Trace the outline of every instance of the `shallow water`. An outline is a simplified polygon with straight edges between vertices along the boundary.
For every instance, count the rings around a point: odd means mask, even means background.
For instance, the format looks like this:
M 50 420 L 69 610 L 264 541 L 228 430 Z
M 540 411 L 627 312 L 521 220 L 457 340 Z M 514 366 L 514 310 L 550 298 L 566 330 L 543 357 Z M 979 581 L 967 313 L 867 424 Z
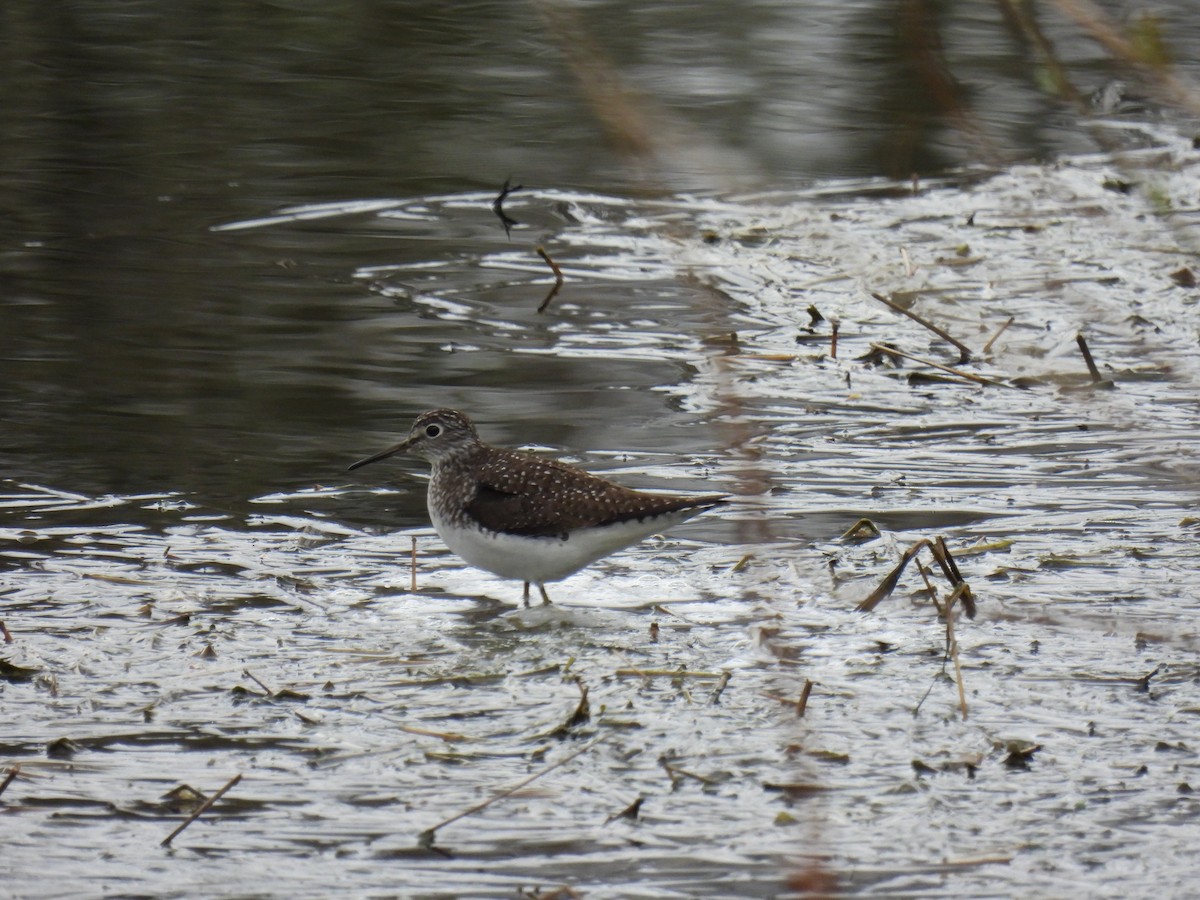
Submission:
M 1045 100 L 1001 80 L 992 126 L 1040 123 L 1017 155 L 1088 149 L 1044 165 L 994 161 L 904 183 L 859 176 L 882 167 L 842 148 L 805 162 L 803 131 L 760 127 L 784 105 L 818 123 L 851 106 L 845 93 L 789 92 L 779 75 L 823 30 L 780 30 L 777 19 L 824 7 L 765 4 L 745 25 L 772 49 L 741 67 L 714 51 L 703 78 L 672 61 L 697 59 L 672 5 L 652 5 L 607 45 L 629 71 L 651 74 L 671 109 L 750 79 L 755 105 L 721 105 L 715 135 L 755 134 L 753 191 L 669 191 L 715 169 L 683 155 L 652 176 L 594 140 L 594 123 L 546 86 L 573 124 L 522 157 L 503 135 L 532 100 L 495 76 L 548 65 L 496 56 L 490 95 L 447 86 L 450 75 L 479 87 L 479 72 L 435 51 L 443 19 L 409 19 L 439 95 L 417 127 L 371 123 L 388 91 L 366 77 L 372 65 L 410 66 L 368 22 L 327 33 L 286 3 L 286 37 L 235 53 L 214 34 L 253 44 L 257 30 L 213 26 L 191 42 L 96 43 L 108 75 L 81 86 L 82 106 L 108 100 L 146 128 L 52 144 L 0 180 L 21 213 L 6 227 L 0 529 L 0 771 L 21 770 L 0 796 L 5 885 L 17 896 L 539 896 L 567 887 L 585 897 L 970 896 L 1189 896 L 1195 879 L 1197 662 L 1198 297 L 1184 272 L 1196 264 L 1199 154 L 1183 128 L 1142 115 L 1067 124 L 1030 113 Z M 638 487 L 731 492 L 736 502 L 553 585 L 554 607 L 520 608 L 520 586 L 461 566 L 427 526 L 422 462 L 397 460 L 347 475 L 345 465 L 397 439 L 416 412 L 445 404 L 471 411 L 488 441 L 538 448 Z M 915 541 L 943 535 L 979 604 L 977 618 L 955 620 L 960 680 L 922 577 L 912 567 L 872 615 L 855 610 Z M 201 97 L 219 129 L 184 155 L 183 106 L 149 131 L 159 94 L 126 75 L 168 70 L 182 99 Z M 68 150 L 140 147 L 142 168 L 79 166 L 105 177 L 63 190 Z M 456 97 L 482 96 L 507 112 L 474 133 L 435 115 Z M 243 62 L 219 70 L 258 101 L 223 106 L 202 89 L 219 48 Z M 184 785 L 210 796 L 238 774 L 242 779 L 165 849 L 159 846 L 195 805 L 170 796 Z M 989 45 L 991 4 L 962 4 L 960 74 L 970 46 Z M 511 237 L 491 210 L 498 183 L 539 163 L 539 181 L 510 196 Z M 888 294 L 969 346 L 973 359 L 871 297 Z M 1054 33 L 1080 71 L 1107 75 L 1087 42 Z M 979 158 L 951 141 L 929 139 L 924 167 Z M 282 103 L 322 59 L 323 102 Z M 545 314 L 536 311 L 554 283 L 537 245 L 560 264 L 566 281 Z M 875 540 L 842 538 L 864 516 L 883 531 Z M 872 352 L 882 342 L 951 371 Z M 845 5 L 833 5 L 820 27 L 845 33 Z M 388 161 L 410 173 L 399 187 L 372 170 Z M 1075 340 L 1082 332 L 1100 370 L 1094 384 Z M 638 36 L 664 52 L 635 65 Z M 42 129 L 78 116 L 31 118 Z
M 589 194 L 529 192 L 513 210 L 568 209 L 552 244 L 568 278 L 549 318 L 530 311 L 549 281 L 529 253 L 501 244 L 472 258 L 356 268 L 365 350 L 384 368 L 408 353 L 387 338 L 439 319 L 457 323 L 457 340 L 427 347 L 464 371 L 569 363 L 579 384 L 637 370 L 644 383 L 614 391 L 613 409 L 580 409 L 591 422 L 623 409 L 651 449 L 581 456 L 584 464 L 636 484 L 733 491 L 740 502 L 556 584 L 554 608 L 518 608 L 519 587 L 462 567 L 420 523 L 421 465 L 399 465 L 392 488 L 375 487 L 385 471 L 257 496 L 236 514 L 180 494 L 84 496 L 11 480 L 4 487 L 6 661 L 4 761 L 22 768 L 4 798 L 9 877 L 28 887 L 52 864 L 67 895 L 86 879 L 109 893 L 256 893 L 316 896 L 341 883 L 360 893 L 486 897 L 566 885 L 588 897 L 776 896 L 822 883 L 852 894 L 951 896 L 1017 893 L 1128 895 L 1153 878 L 1161 891 L 1183 896 L 1193 876 L 1197 632 L 1190 624 L 1196 586 L 1196 293 L 1170 280 L 1190 251 L 1197 152 L 1162 133 L 1158 150 L 1015 169 L 906 196 L 785 197 L 637 202 Z M 979 600 L 979 617 L 956 624 L 968 716 L 963 718 L 940 626 L 915 572 L 870 616 L 853 609 L 915 539 L 944 535 Z M 328 206 L 299 226 L 290 211 L 224 233 L 251 244 L 320 220 L 322 235 L 487 217 L 487 195 L 449 195 L 396 202 L 370 212 Z M 946 344 L 868 294 L 916 291 L 916 308 L 978 350 L 1009 316 L 1015 321 L 977 361 L 961 366 Z M 181 783 L 209 793 L 237 773 L 243 781 L 164 852 L 155 848 L 181 818 L 162 798 Z M 913 380 L 926 366 L 876 366 L 862 356 L 880 340 L 996 383 Z M 1113 171 L 1145 172 L 1180 213 L 1150 216 L 1142 199 L 1104 187 Z M 422 841 L 423 832 L 546 769 L 545 775 Z M 1082 329 L 1109 384 L 1091 385 L 1073 339 Z M 864 515 L 884 529 L 883 539 L 846 543 L 838 535 Z M 426 405 L 471 398 L 486 411 L 487 388 L 442 388 Z M 483 416 L 486 437 L 519 443 L 518 422 Z M 385 423 L 344 458 L 372 449 L 399 429 Z M 410 592 L 410 533 L 419 549 L 418 591 Z M 837 358 L 829 356 L 829 319 L 841 322 Z M 806 679 L 815 683 L 802 718 L 794 707 Z M 616 816 L 641 797 L 636 820 Z

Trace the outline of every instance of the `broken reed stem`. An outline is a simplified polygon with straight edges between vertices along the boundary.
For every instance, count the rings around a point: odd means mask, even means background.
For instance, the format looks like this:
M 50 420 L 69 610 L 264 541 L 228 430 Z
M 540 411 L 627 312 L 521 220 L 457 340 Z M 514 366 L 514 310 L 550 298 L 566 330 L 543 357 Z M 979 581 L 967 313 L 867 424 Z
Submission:
M 944 537 L 939 535 L 935 542 L 934 547 L 937 551 L 935 555 L 938 561 L 942 566 L 951 583 L 957 585 L 965 582 L 945 542 Z
M 503 204 L 506 198 L 512 193 L 523 188 L 523 185 L 511 186 L 511 176 L 505 182 L 499 194 L 492 204 L 492 210 L 500 220 L 505 230 L 507 238 L 511 240 L 511 227 L 520 223 L 509 216 L 503 208 Z
M 438 830 L 461 819 L 481 811 L 498 801 L 507 797 L 583 754 L 607 739 L 610 735 L 604 734 L 582 747 L 507 789 L 468 809 L 458 813 L 422 832 L 418 839 L 418 845 L 425 848 L 432 847 Z
M 662 677 L 708 679 L 720 679 L 726 673 L 692 670 L 654 669 L 620 668 L 613 673 L 618 677 Z
M 169 846 L 175 837 L 209 809 L 229 790 L 239 782 L 243 776 L 239 773 L 232 778 L 221 788 L 196 809 L 191 815 L 160 843 L 161 847 Z
M 942 536 L 938 536 L 931 549 L 936 559 L 941 566 L 947 579 L 955 589 L 948 602 L 952 604 L 955 599 L 959 599 L 969 619 L 974 619 L 976 615 L 976 608 L 975 599 L 973 594 L 957 566 Z
M 1077 344 L 1081 352 L 1086 365 L 1094 383 L 1100 382 L 1104 380 L 1099 371 L 1094 361 L 1086 341 L 1082 333 L 1078 333 L 1076 339 Z
M 704 785 L 711 786 L 716 782 L 712 779 L 672 765 L 668 762 L 664 761 L 659 762 L 672 780 L 676 780 L 675 776 L 677 775 L 689 778 L 699 782 Z
M 723 693 L 731 678 L 732 674 L 730 671 L 724 671 L 719 681 L 710 697 L 710 704 L 714 705 L 718 703 Z
M 274 692 L 267 687 L 260 679 L 250 672 L 248 668 L 244 668 L 242 671 L 243 675 L 251 680 L 263 690 L 268 697 L 273 696 Z
M 830 359 L 837 359 L 838 339 L 840 326 L 840 322 L 836 319 L 831 319 Z
M 877 588 L 855 608 L 859 611 L 870 612 L 885 598 L 891 594 L 904 570 L 921 549 L 931 544 L 926 538 L 917 542 L 904 553 L 900 561 Z
M 2 795 L 12 782 L 17 777 L 20 772 L 20 764 L 14 764 L 13 766 L 8 772 L 2 783 L 0 783 L 0 795 Z
M 936 600 L 937 594 L 936 589 L 930 580 L 930 570 L 917 559 L 917 567 L 918 571 L 921 575 L 929 594 L 936 604 Z M 932 545 L 930 545 L 931 554 L 933 550 Z
M 945 613 L 947 649 L 954 666 L 956 683 L 959 697 L 959 702 L 962 718 L 965 722 L 968 716 L 968 707 L 965 693 L 958 645 L 954 631 L 954 616 L 953 609 L 954 601 L 965 587 L 965 583 L 961 583 L 955 589 L 947 600 Z
M 872 342 L 869 346 L 874 350 L 880 353 L 903 358 L 935 368 L 964 379 L 980 384 L 1007 388 L 1012 386 L 996 380 L 964 371 L 896 349 L 881 343 Z
M 415 535 L 411 535 L 411 542 L 410 571 L 410 590 L 413 594 L 417 592 L 417 539 Z
M 796 703 L 796 713 L 798 717 L 803 717 L 805 713 L 808 701 L 812 691 L 814 683 L 811 679 L 806 679 L 799 698 Z
M 1008 328 L 1015 322 L 1015 316 L 1010 316 L 1008 320 L 1004 323 L 988 341 L 984 346 L 982 350 L 983 355 L 989 353 L 993 345 Z
M 876 292 L 872 292 L 872 296 L 896 312 L 908 317 L 951 344 L 960 352 L 959 364 L 964 364 L 970 361 L 972 356 L 970 349 L 964 344 L 956 339 L 943 329 L 917 314 L 895 303 L 890 299 Z
M 535 250 L 549 266 L 555 277 L 555 283 L 537 310 L 539 314 L 545 311 L 564 284 L 564 277 L 560 268 L 549 255 L 544 248 L 539 246 Z
M 399 730 L 409 734 L 436 738 L 448 743 L 462 742 L 472 740 L 467 736 L 460 733 L 438 731 L 422 728 L 416 726 L 398 725 Z
M 962 605 L 969 618 L 974 618 L 976 613 L 975 598 L 953 559 L 943 538 L 939 536 L 936 540 L 921 539 L 906 550 L 897 564 L 888 574 L 876 589 L 855 608 L 859 611 L 872 612 L 879 603 L 894 591 L 904 570 L 917 556 L 922 549 L 928 548 L 953 590 L 950 601 L 961 600 Z M 918 562 L 918 567 L 940 615 L 944 610 L 937 602 L 936 592 L 928 576 L 928 570 Z
M 644 797 L 638 796 L 633 802 L 620 812 L 609 815 L 605 820 L 603 824 L 606 826 L 615 820 L 623 818 L 633 820 L 637 820 L 640 808 L 644 801 Z M 577 897 L 582 897 L 573 892 L 570 896 Z
M 573 675 L 572 677 L 580 691 L 580 698 L 576 707 L 569 718 L 544 736 L 554 738 L 562 738 L 568 736 L 575 728 L 590 721 L 591 717 L 589 698 L 589 690 L 586 684 L 579 675 Z

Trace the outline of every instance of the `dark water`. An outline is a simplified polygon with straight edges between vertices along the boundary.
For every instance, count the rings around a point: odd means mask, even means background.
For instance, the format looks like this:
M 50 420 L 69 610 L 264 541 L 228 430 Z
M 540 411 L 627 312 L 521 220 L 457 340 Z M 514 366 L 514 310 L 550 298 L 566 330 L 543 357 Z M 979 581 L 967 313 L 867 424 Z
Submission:
M 329 13 L 321 4 L 272 3 L 213 10 L 201 4 L 8 5 L 4 14 L 7 48 L 0 119 L 6 137 L 0 187 L 2 257 L 4 468 L 16 476 L 92 492 L 176 489 L 227 504 L 259 491 L 322 479 L 377 432 L 394 432 L 413 411 L 453 400 L 500 422 L 527 416 L 529 440 L 595 447 L 629 447 L 634 432 L 596 430 L 613 386 L 672 380 L 679 370 L 658 365 L 598 381 L 576 365 L 516 366 L 505 351 L 464 371 L 442 366 L 436 320 L 372 329 L 386 303 L 349 274 L 360 268 L 425 260 L 472 259 L 507 242 L 483 202 L 448 226 L 328 229 L 319 224 L 251 236 L 214 233 L 211 227 L 298 203 L 497 189 L 507 176 L 536 188 L 660 193 L 682 187 L 707 192 L 731 186 L 785 189 L 820 177 L 929 174 L 952 164 L 1030 159 L 1099 146 L 1073 107 L 1041 92 L 1029 49 L 995 3 L 596 4 L 567 16 L 550 5 L 377 3 Z M 1042 25 L 1082 93 L 1125 78 L 1134 112 L 1147 91 L 1061 15 L 1042 9 Z M 929 97 L 941 82 L 921 69 L 923 46 L 900 40 L 919 24 L 939 38 L 963 103 L 946 113 Z M 1196 72 L 1197 20 L 1183 4 L 1156 4 L 1155 15 L 1186 71 Z M 564 222 L 548 208 L 518 234 L 514 249 L 550 239 Z M 608 78 L 636 96 L 625 105 L 595 93 Z M 527 317 L 536 339 L 553 348 L 555 322 Z M 659 412 L 652 402 L 629 414 L 634 425 Z M 511 388 L 484 399 L 480 383 Z M 569 408 L 576 423 L 551 425 Z
M 0 798 L 0 867 L 14 896 L 531 896 L 567 885 L 588 897 L 766 897 L 824 891 L 895 896 L 1188 894 L 1194 881 L 1196 656 L 1197 363 L 1197 159 L 1186 102 L 1166 99 L 1163 78 L 1121 63 L 1055 4 L 1039 5 L 1040 45 L 996 2 L 819 3 L 373 4 L 330 10 L 317 3 L 6 5 L 0 107 L 0 616 L 14 639 L 1 647 L 0 766 L 22 771 Z M 418 462 L 345 473 L 346 464 L 397 439 L 417 411 L 445 404 L 470 410 L 490 441 L 542 446 L 635 485 L 733 492 L 737 504 L 564 581 L 552 609 L 517 610 L 519 587 L 462 567 L 428 529 Z M 958 623 L 968 718 L 942 665 L 945 636 L 914 573 L 873 617 L 853 610 L 915 540 L 944 534 L 981 601 L 980 618 Z M 1140 47 L 1164 38 L 1183 85 L 1199 75 L 1200 20 L 1180 2 L 1106 7 Z M 169 851 L 157 847 L 182 816 L 163 796 L 184 783 L 210 794 L 236 773 L 244 779 Z M 929 332 L 883 308 L 872 291 L 904 298 L 973 348 L 968 366 Z M 867 356 L 880 341 L 990 380 L 986 386 L 907 362 L 897 370 Z M 558 763 L 530 785 L 420 842 L 422 832 Z M 524 185 L 506 204 L 517 225 L 508 237 L 490 204 L 507 177 Z M 535 312 L 553 283 L 537 245 L 561 263 L 567 282 L 546 315 Z M 1074 339 L 1082 331 L 1111 387 L 1092 385 Z M 859 546 L 838 537 L 865 515 L 885 534 Z M 415 593 L 406 562 L 412 536 L 422 556 Z M 816 682 L 806 716 L 794 712 L 805 680 Z M 1049 90 L 1057 60 L 1075 91 Z M 591 715 L 568 728 L 584 685 Z M 643 797 L 638 818 L 612 817 Z

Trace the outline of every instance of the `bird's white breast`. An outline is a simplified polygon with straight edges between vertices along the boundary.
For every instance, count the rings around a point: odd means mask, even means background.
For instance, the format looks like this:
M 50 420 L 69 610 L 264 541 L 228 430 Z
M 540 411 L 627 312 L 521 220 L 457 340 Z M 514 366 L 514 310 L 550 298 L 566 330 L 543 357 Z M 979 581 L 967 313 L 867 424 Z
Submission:
M 450 550 L 472 565 L 503 577 L 535 583 L 545 583 L 563 579 L 594 561 L 632 544 L 687 517 L 691 514 L 667 515 L 574 531 L 566 538 L 559 536 L 523 536 L 485 530 L 474 526 L 456 527 L 440 517 L 431 504 L 429 510 L 433 525 Z

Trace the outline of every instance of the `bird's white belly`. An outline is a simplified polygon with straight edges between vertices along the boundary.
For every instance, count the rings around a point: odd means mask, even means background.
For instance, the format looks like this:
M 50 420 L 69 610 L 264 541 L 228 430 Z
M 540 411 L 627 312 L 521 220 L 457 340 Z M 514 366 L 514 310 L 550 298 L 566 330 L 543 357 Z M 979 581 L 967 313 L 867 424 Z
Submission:
M 435 528 L 450 550 L 471 565 L 504 577 L 534 583 L 545 583 L 563 579 L 598 559 L 641 540 L 670 522 L 635 521 L 575 531 L 566 539 L 557 536 L 539 537 L 513 535 L 474 528 L 453 528 L 431 511 L 431 516 Z

